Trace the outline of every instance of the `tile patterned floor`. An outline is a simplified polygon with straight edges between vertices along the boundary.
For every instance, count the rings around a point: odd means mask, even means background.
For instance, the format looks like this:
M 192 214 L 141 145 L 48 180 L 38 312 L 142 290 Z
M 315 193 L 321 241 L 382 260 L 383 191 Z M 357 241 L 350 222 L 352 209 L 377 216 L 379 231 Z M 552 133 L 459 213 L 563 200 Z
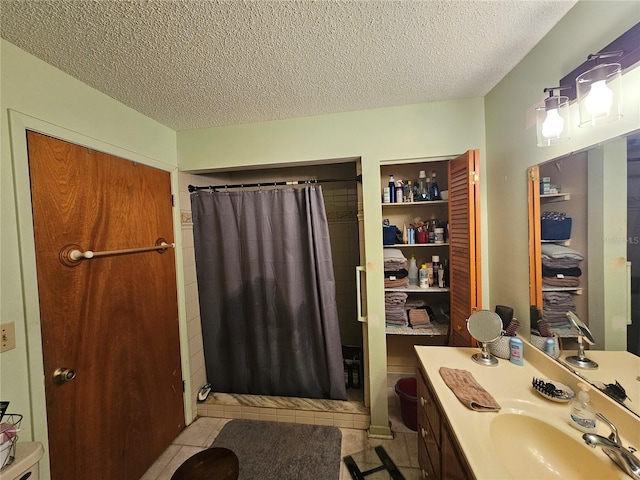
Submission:
M 242 418 L 281 421 L 287 421 L 288 417 L 260 418 L 266 416 L 264 408 L 275 408 L 286 413 L 297 411 L 289 409 L 290 405 L 282 397 L 264 398 L 265 404 L 260 402 L 258 398 L 218 394 L 204 405 L 203 413 L 207 416 L 201 416 L 181 433 L 144 475 L 142 480 L 170 480 L 171 476 L 179 466 L 191 456 L 211 445 L 224 425 L 233 418 Z M 365 429 L 360 425 L 356 428 L 348 428 L 353 425 L 348 423 L 341 425 L 340 415 L 368 415 L 368 409 L 361 405 L 355 405 L 350 402 L 341 402 L 341 410 L 331 413 L 334 407 L 331 403 L 321 402 L 321 410 L 316 412 L 317 419 L 305 419 L 313 423 L 326 424 L 327 415 L 332 414 L 333 421 L 329 423 L 341 429 L 342 435 L 341 457 L 354 454 L 379 445 L 383 446 L 407 480 L 416 480 L 421 478 L 418 466 L 417 445 L 417 434 L 402 423 L 400 403 L 394 389 L 396 379 L 408 375 L 388 374 L 388 394 L 390 423 L 394 438 L 390 440 L 369 438 Z M 227 413 L 232 413 L 231 418 L 218 418 L 226 415 L 212 414 L 220 411 L 220 404 L 231 404 Z M 344 464 L 341 463 L 340 480 L 350 480 L 351 478 Z M 303 423 L 305 418 L 294 414 L 292 422 Z M 310 408 L 302 398 L 292 400 L 306 406 L 298 408 Z M 384 478 L 375 475 L 368 478 Z

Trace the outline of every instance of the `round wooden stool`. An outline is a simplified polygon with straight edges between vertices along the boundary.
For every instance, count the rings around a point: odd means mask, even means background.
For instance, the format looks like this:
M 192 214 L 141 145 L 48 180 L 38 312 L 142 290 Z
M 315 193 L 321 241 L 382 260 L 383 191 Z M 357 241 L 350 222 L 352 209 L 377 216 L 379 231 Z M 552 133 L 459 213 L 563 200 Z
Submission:
M 239 473 L 239 460 L 235 453 L 229 449 L 216 447 L 204 450 L 194 455 L 184 462 L 175 472 L 170 480 L 237 480 Z

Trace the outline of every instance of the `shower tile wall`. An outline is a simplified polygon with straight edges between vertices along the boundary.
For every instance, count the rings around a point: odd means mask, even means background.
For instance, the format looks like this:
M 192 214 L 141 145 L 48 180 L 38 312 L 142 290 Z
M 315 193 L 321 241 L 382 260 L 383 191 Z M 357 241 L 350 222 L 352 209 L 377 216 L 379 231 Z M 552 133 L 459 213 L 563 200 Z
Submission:
M 197 410 L 197 393 L 201 386 L 206 383 L 206 376 L 203 345 L 198 294 L 195 261 L 193 227 L 188 186 L 189 184 L 202 185 L 202 177 L 185 173 L 179 173 L 179 191 L 181 211 L 181 231 L 183 246 L 183 266 L 185 282 L 185 293 L 187 328 L 187 333 L 189 350 L 189 365 L 191 385 L 191 404 L 194 417 Z

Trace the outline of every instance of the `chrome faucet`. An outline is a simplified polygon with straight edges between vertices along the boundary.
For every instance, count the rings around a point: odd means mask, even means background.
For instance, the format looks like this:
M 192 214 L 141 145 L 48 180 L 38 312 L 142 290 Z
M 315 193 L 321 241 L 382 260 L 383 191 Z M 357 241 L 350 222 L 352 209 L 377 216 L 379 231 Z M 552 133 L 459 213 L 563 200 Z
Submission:
M 596 434 L 586 433 L 582 436 L 586 444 L 593 448 L 600 446 L 605 454 L 609 456 L 621 469 L 631 477 L 635 479 L 640 480 L 640 460 L 632 453 L 636 450 L 629 446 L 630 450 L 624 447 L 618 434 L 617 429 L 603 414 L 597 413 L 597 417 L 602 421 L 608 425 L 612 433 L 606 438 Z

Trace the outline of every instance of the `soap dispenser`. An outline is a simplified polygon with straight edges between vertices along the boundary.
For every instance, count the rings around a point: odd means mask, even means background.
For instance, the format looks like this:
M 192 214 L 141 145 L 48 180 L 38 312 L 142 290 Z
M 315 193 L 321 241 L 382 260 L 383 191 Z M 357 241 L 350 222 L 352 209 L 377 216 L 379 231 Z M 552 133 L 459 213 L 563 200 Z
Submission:
M 570 409 L 570 422 L 573 427 L 585 433 L 595 433 L 597 429 L 597 423 L 596 414 L 589 402 L 589 395 L 587 391 L 581 390 L 575 399 L 571 402 Z

